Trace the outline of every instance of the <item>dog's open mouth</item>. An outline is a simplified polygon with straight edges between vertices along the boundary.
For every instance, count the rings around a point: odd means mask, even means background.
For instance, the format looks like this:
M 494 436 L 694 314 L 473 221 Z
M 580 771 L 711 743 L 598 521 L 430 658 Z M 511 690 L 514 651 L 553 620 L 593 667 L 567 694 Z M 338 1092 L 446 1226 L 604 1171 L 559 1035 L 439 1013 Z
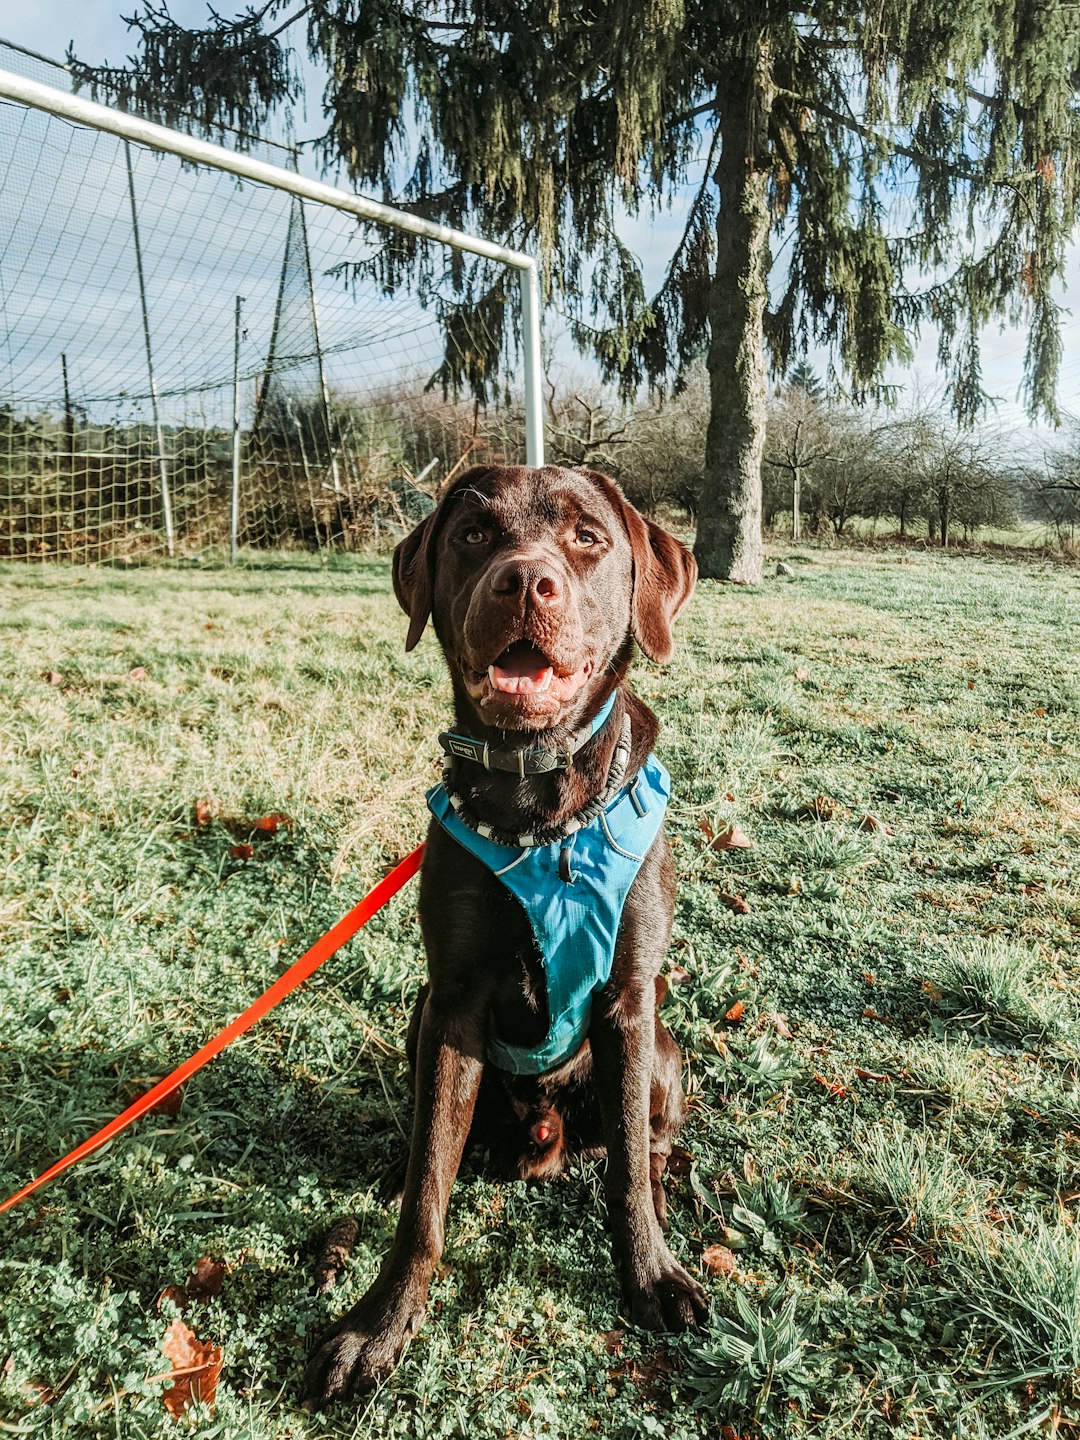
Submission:
M 503 694 L 519 695 L 542 694 L 548 690 L 554 677 L 554 667 L 541 650 L 526 641 L 519 641 L 505 649 L 489 667 L 487 674 L 493 690 Z
M 486 672 L 468 666 L 464 666 L 467 689 L 482 706 L 507 704 L 512 708 L 526 710 L 557 710 L 579 690 L 592 671 L 592 662 L 588 660 L 574 670 L 558 665 L 528 640 L 521 639 L 506 647 L 489 665 Z

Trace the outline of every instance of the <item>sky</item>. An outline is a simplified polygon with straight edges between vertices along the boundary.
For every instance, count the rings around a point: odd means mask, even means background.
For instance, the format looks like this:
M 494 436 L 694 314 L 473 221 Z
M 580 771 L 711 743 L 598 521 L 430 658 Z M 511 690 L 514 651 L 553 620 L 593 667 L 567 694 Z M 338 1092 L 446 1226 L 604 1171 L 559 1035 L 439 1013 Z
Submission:
M 136 9 L 135 0 L 21 0 L 0 23 L 0 37 L 60 59 L 71 40 L 78 55 L 89 63 L 121 63 L 135 48 L 135 37 L 119 15 Z M 999 329 L 995 326 L 983 333 L 983 364 L 985 388 L 998 400 L 996 420 L 1024 432 L 1030 427 L 1019 402 L 1026 337 L 1023 327 Z M 1073 243 L 1068 257 L 1066 287 L 1060 298 L 1067 311 L 1063 333 L 1064 351 L 1059 399 L 1064 411 L 1080 416 L 1080 313 L 1072 313 L 1076 295 L 1080 293 L 1080 244 Z M 680 224 L 677 212 L 670 216 L 627 218 L 622 237 L 643 260 L 648 281 L 658 282 Z M 916 384 L 924 394 L 941 385 L 935 369 L 935 337 L 929 332 L 918 342 L 913 366 L 886 377 L 909 390 Z M 294 133 L 301 139 L 317 135 L 321 129 L 319 76 L 304 57 L 298 57 L 307 90 L 306 109 L 293 118 Z M 576 359 L 557 322 L 549 324 L 548 352 L 556 367 L 580 370 L 585 362 Z M 206 0 L 170 0 L 170 12 L 179 24 L 204 25 L 207 14 Z M 815 353 L 810 361 L 823 370 L 826 356 Z M 1045 426 L 1037 426 L 1032 439 L 1048 433 Z

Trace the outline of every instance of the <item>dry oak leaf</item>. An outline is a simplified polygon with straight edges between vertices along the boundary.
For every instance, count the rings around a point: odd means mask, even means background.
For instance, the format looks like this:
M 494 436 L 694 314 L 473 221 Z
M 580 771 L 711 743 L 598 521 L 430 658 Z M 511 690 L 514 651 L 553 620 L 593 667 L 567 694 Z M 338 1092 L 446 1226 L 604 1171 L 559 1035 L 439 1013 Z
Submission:
M 720 899 L 725 906 L 734 913 L 742 915 L 750 913 L 750 907 L 746 901 L 742 896 L 718 892 Z
M 752 848 L 754 843 L 745 834 L 740 827 L 733 823 L 710 839 L 709 848 L 714 850 L 747 849 Z
M 702 1261 L 706 1269 L 713 1274 L 731 1274 L 737 1269 L 737 1263 L 735 1255 L 731 1249 L 723 1245 L 715 1244 L 707 1247 L 702 1254 Z
M 173 1386 L 162 1395 L 164 1406 L 174 1418 L 180 1418 L 191 1401 L 200 1400 L 212 1408 L 222 1365 L 223 1355 L 220 1347 L 198 1339 L 190 1328 L 179 1318 L 173 1321 L 163 1337 L 162 1350 L 172 1366 Z
M 745 1012 L 745 1004 L 740 1000 L 736 1000 L 725 1013 L 725 1019 L 728 1023 L 735 1024 L 741 1021 Z
M 230 856 L 235 859 L 249 859 L 253 857 L 254 853 L 254 848 L 251 844 L 241 843 L 232 846 L 230 849 Z

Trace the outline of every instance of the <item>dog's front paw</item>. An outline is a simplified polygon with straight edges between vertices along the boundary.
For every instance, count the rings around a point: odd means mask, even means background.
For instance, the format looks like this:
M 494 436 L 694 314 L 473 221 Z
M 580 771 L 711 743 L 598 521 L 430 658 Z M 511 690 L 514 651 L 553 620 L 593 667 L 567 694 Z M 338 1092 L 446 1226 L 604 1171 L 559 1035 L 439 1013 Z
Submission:
M 307 1366 L 302 1387 L 301 1402 L 306 1409 L 315 1410 L 336 1400 L 351 1398 L 374 1388 L 388 1378 L 423 1319 L 424 1306 L 406 1314 L 390 1313 L 375 1317 L 362 1300 L 319 1343 Z
M 633 1324 L 650 1330 L 676 1332 L 699 1328 L 708 1316 L 709 1300 L 701 1284 L 682 1267 L 664 1246 L 660 1245 L 627 1286 L 630 1319 Z

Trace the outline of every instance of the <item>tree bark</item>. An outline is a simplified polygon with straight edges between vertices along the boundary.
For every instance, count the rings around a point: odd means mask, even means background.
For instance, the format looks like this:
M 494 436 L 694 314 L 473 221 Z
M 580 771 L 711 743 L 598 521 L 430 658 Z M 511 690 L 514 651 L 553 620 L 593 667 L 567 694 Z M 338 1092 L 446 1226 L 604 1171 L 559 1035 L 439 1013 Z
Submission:
M 766 191 L 769 170 L 768 125 L 772 101 L 771 58 L 766 37 L 749 42 L 748 55 L 730 64 L 722 99 L 722 152 L 715 174 L 721 197 L 717 225 L 717 258 L 709 299 L 710 341 L 708 360 L 711 405 L 695 550 L 701 576 L 745 583 L 759 583 L 763 569 L 761 468 L 766 424 L 766 380 L 763 321 L 767 297 L 769 214 Z

